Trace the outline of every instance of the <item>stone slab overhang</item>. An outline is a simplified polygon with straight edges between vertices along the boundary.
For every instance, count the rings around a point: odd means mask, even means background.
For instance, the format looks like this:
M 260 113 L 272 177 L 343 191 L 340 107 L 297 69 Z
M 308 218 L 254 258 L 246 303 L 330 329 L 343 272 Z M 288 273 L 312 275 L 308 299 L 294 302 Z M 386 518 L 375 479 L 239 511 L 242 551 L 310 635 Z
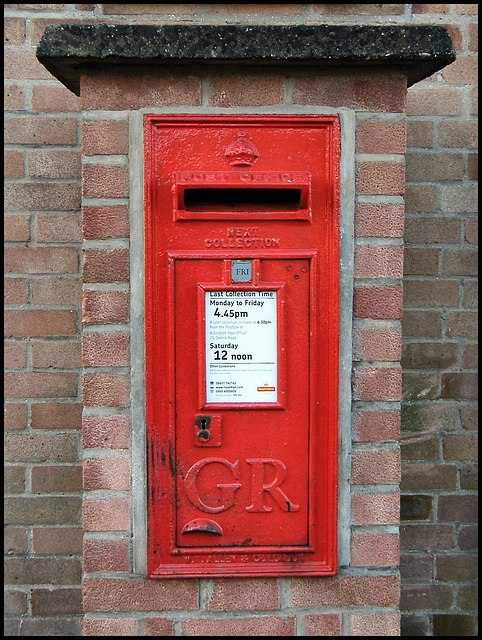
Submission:
M 265 25 L 111 25 L 103 23 L 78 25 L 68 24 L 51 25 L 46 28 L 37 48 L 37 58 L 54 76 L 76 95 L 80 95 L 80 75 L 88 68 L 100 68 L 113 65 L 171 66 L 184 65 L 241 65 L 253 67 L 291 66 L 325 69 L 354 67 L 378 73 L 399 72 L 407 77 L 407 87 L 426 78 L 455 60 L 455 49 L 447 30 L 442 26 L 355 25 Z

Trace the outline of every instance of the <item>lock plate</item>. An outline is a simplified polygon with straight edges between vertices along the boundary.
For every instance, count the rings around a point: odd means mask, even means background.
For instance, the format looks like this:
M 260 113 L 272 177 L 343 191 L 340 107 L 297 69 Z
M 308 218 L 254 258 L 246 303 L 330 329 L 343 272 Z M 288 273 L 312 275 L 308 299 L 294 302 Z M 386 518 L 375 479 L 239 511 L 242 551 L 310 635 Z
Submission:
M 202 447 L 218 447 L 222 445 L 221 436 L 221 415 L 207 415 L 203 414 L 195 416 L 195 436 L 194 440 L 195 446 Z

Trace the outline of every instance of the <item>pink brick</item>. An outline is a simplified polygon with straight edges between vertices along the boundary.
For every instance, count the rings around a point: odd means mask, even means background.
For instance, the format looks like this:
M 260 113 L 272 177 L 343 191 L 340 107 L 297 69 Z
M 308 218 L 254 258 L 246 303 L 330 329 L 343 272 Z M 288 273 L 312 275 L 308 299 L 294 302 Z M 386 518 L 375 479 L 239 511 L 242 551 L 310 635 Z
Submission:
M 83 376 L 82 383 L 82 397 L 84 406 L 126 407 L 129 401 L 129 394 L 130 378 L 123 376 L 117 376 L 105 373 L 99 373 L 97 374 L 87 374 Z
M 82 420 L 82 444 L 84 448 L 98 448 L 127 449 L 129 445 L 129 428 L 128 417 L 123 414 L 118 416 L 84 416 Z
M 355 277 L 364 278 L 402 278 L 403 274 L 403 247 L 384 247 L 363 245 L 355 247 Z
M 386 484 L 393 483 L 398 484 L 401 478 L 400 461 L 400 455 L 399 451 L 387 450 L 379 450 L 375 451 L 354 451 L 352 454 L 352 463 L 351 482 L 354 484 Z
M 375 154 L 401 154 L 405 153 L 406 143 L 406 124 L 373 120 L 365 120 L 358 122 L 356 132 L 356 151 L 360 153 Z
M 355 233 L 357 236 L 372 237 L 402 237 L 404 226 L 404 206 L 393 204 L 381 204 L 357 203 L 355 214 Z
M 130 313 L 129 306 L 129 293 L 124 291 L 96 291 L 84 290 L 82 300 L 82 320 L 84 324 L 115 324 L 128 322 Z
M 378 361 L 399 361 L 401 357 L 401 330 L 393 329 L 376 329 L 360 328 L 354 330 L 353 341 L 353 360 Z
M 379 567 L 386 566 L 398 566 L 399 562 L 400 544 L 398 535 L 381 533 L 361 533 L 355 532 L 352 538 L 352 565 L 357 566 Z
M 83 488 L 87 491 L 102 490 L 100 489 L 127 491 L 130 486 L 130 464 L 128 456 L 122 456 L 118 457 L 100 457 L 84 459 L 83 464 Z
M 382 368 L 363 366 L 355 368 L 353 380 L 353 397 L 355 400 L 368 401 L 401 401 L 401 369 L 392 367 L 386 368 Z
M 129 514 L 129 497 L 112 497 L 114 498 L 92 499 L 83 499 L 83 527 L 85 531 L 124 531 L 128 530 L 130 525 Z
M 372 194 L 379 195 L 383 194 L 390 195 L 403 195 L 405 187 L 405 168 L 404 164 L 395 164 L 375 162 L 361 162 L 356 164 L 356 192 L 362 194 Z
M 197 581 L 191 579 L 161 580 L 100 578 L 85 578 L 83 585 L 83 603 L 85 612 L 96 611 L 151 611 L 174 610 L 196 610 L 198 606 L 198 588 Z
M 399 576 L 335 576 L 329 577 L 292 578 L 291 583 L 291 607 L 334 607 L 357 606 L 371 606 L 382 607 L 397 606 L 399 602 Z
M 84 197 L 113 198 L 124 198 L 128 196 L 129 180 L 128 170 L 126 167 L 118 166 L 88 165 L 84 165 L 82 169 L 82 192 Z
M 137 636 L 137 628 L 138 620 L 131 618 L 99 618 L 93 619 L 85 618 L 83 622 L 83 636 Z
M 125 540 L 84 540 L 83 549 L 83 566 L 84 572 L 88 573 L 96 571 L 128 571 L 129 567 L 128 556 L 128 548 Z
M 399 440 L 401 419 L 399 411 L 362 411 L 354 415 L 353 425 L 357 440 L 361 442 L 372 442 L 388 440 Z
M 378 613 L 356 614 L 351 614 L 351 634 L 355 636 L 400 636 L 400 613 L 397 612 L 393 613 Z
M 371 494 L 356 494 L 352 495 L 352 523 L 355 525 L 377 525 L 398 524 L 400 519 L 399 512 L 400 497 L 398 492 L 389 494 L 385 493 Z
M 128 125 L 127 121 L 109 121 L 105 120 L 92 122 L 86 121 L 82 121 L 82 153 L 86 155 L 91 154 L 95 155 L 108 154 L 128 154 Z
M 126 333 L 104 333 L 98 334 L 83 335 L 82 343 L 82 361 L 84 366 L 129 366 L 129 353 L 128 349 L 129 341 L 129 335 Z

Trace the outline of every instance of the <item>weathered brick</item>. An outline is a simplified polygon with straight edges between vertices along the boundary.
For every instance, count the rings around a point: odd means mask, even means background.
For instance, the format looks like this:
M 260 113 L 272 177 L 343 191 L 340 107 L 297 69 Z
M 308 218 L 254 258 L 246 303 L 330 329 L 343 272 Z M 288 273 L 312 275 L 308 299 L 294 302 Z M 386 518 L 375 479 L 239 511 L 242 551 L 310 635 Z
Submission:
M 433 516 L 433 497 L 428 495 L 401 495 L 401 505 L 400 514 L 401 520 L 430 520 Z
M 400 488 L 403 490 L 417 490 L 421 488 L 427 491 L 434 490 L 455 489 L 457 485 L 457 466 L 448 464 L 408 464 L 406 463 L 402 465 L 402 478 Z
M 458 357 L 458 344 L 450 342 L 442 342 L 438 343 L 432 342 L 412 342 L 403 345 L 401 364 L 404 369 L 447 369 L 457 365 Z
M 451 461 L 478 461 L 478 436 L 475 434 L 448 434 L 444 437 L 443 446 L 443 454 L 444 460 Z
M 25 116 L 8 116 L 5 121 L 5 132 L 4 143 L 9 144 L 38 145 L 75 145 L 77 142 L 77 118 L 73 116 L 62 117 L 56 116 Z
M 60 527 L 33 527 L 33 549 L 35 553 L 52 554 L 79 554 L 82 550 L 82 543 L 83 531 L 80 525 L 68 527 L 64 526 Z
M 465 165 L 463 155 L 454 153 L 446 154 L 439 153 L 408 153 L 406 159 L 406 181 L 427 181 L 460 180 L 464 177 Z
M 474 615 L 470 615 L 457 613 L 451 614 L 443 614 L 435 613 L 433 616 L 433 634 L 439 636 L 445 635 L 470 636 L 476 635 L 476 620 Z M 443 609 L 449 609 L 449 607 L 437 607 Z M 465 5 L 457 5 L 461 7 Z
M 80 152 L 76 150 L 49 149 L 42 148 L 40 149 L 29 149 L 27 152 L 27 160 L 28 174 L 30 177 L 43 178 L 81 178 L 81 172 Z
M 80 466 L 42 466 L 32 468 L 31 475 L 32 491 L 39 493 L 47 493 L 58 492 L 60 486 L 63 492 L 77 492 L 82 490 L 82 470 Z
M 31 599 L 32 615 L 73 615 L 82 613 L 81 598 L 81 589 L 80 588 L 42 589 L 32 589 Z
M 80 522 L 81 504 L 81 499 L 78 497 L 63 497 L 49 496 L 21 497 L 20 496 L 13 498 L 5 498 L 5 520 L 12 524 L 23 524 L 27 526 L 33 524 L 51 524 L 55 523 L 66 524 L 74 524 Z
M 33 274 L 70 273 L 77 273 L 79 267 L 78 252 L 76 248 L 72 247 L 6 247 L 4 250 L 4 267 L 5 273 Z
M 6 558 L 4 579 L 6 584 L 41 584 L 66 585 L 79 584 L 81 575 L 81 561 L 76 558 L 64 558 L 27 557 L 23 558 Z
M 436 584 L 432 584 L 429 590 L 425 584 L 415 584 L 411 585 L 406 585 L 402 591 L 401 596 L 400 607 L 402 611 L 445 609 L 450 609 L 454 601 L 454 597 L 452 589 L 450 585 Z
M 409 551 L 435 551 L 452 550 L 455 546 L 455 528 L 453 524 L 439 524 L 417 523 L 415 524 L 401 524 L 400 530 L 401 549 Z
M 404 307 L 411 306 L 439 306 L 443 307 L 458 306 L 459 284 L 457 280 L 444 279 L 428 280 L 416 280 L 404 279 L 403 293 Z
M 4 336 L 25 336 L 30 337 L 39 336 L 56 336 L 60 335 L 71 336 L 77 334 L 77 313 L 73 310 L 49 310 L 30 309 L 26 310 L 6 310 L 4 313 Z
M 357 606 L 375 606 L 380 607 L 397 606 L 399 599 L 399 578 L 395 576 L 334 576 L 336 577 L 310 578 L 293 578 L 291 582 L 291 606 L 298 607 L 334 607 Z
M 478 575 L 478 567 L 472 556 L 461 554 L 446 554 L 437 556 L 436 561 L 436 579 L 440 581 L 455 582 L 465 582 L 475 580 Z
M 417 337 L 421 338 L 436 337 L 441 337 L 442 333 L 441 313 L 437 310 L 410 310 L 404 309 L 401 322 L 402 326 L 402 333 L 404 337 Z
M 475 495 L 454 494 L 452 495 L 443 495 L 439 496 L 438 511 L 438 515 L 439 521 L 477 521 L 478 513 L 478 497 Z
M 126 491 L 130 489 L 130 462 L 128 456 L 121 456 L 119 457 L 99 457 L 84 459 L 82 476 L 83 480 L 83 486 L 85 491 L 101 490 L 99 489 Z
M 427 401 L 429 402 L 408 402 L 402 403 L 401 414 L 402 412 L 402 424 L 405 431 L 411 432 L 437 431 L 442 429 L 447 430 L 453 430 L 457 422 L 457 406 L 453 403 L 441 401 L 443 402 Z
M 452 373 L 442 373 L 442 399 L 453 399 L 457 400 L 464 399 L 474 400 L 478 398 L 478 375 L 476 373 L 456 372 Z
M 33 429 L 45 429 L 80 430 L 82 417 L 82 405 L 78 403 L 65 402 L 59 403 L 38 402 L 32 404 L 31 424 Z
M 439 253 L 439 249 L 413 248 L 405 248 L 404 253 L 404 275 L 438 275 Z

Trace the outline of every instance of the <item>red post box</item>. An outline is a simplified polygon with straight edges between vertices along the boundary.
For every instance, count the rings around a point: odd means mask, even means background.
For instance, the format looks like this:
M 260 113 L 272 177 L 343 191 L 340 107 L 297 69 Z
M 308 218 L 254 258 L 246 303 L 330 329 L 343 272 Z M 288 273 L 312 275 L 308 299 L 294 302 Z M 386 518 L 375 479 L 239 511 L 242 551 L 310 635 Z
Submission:
M 338 215 L 339 125 L 335 116 L 170 116 L 149 115 L 145 117 L 146 309 L 146 407 L 148 438 L 148 569 L 150 577 L 329 575 L 336 573 L 337 406 L 338 384 Z

